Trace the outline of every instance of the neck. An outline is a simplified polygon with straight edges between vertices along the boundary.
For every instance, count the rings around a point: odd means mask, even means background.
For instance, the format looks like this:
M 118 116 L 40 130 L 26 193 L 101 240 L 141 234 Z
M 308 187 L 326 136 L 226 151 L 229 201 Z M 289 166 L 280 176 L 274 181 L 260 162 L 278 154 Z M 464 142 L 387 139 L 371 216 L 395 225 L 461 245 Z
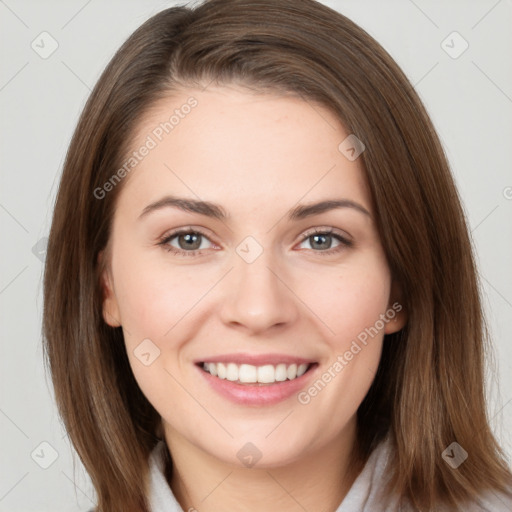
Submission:
M 340 436 L 318 450 L 310 452 L 290 463 L 282 466 L 244 468 L 237 465 L 222 461 L 187 441 L 175 431 L 166 428 L 166 442 L 172 454 L 172 471 L 169 484 L 177 500 L 185 511 L 211 512 L 229 509 L 246 512 L 254 512 L 264 510 L 268 512 L 304 512 L 304 510 L 321 510 L 327 512 L 335 512 L 345 497 L 361 469 L 361 464 L 352 464 L 353 447 L 355 442 L 355 425 L 351 424 Z

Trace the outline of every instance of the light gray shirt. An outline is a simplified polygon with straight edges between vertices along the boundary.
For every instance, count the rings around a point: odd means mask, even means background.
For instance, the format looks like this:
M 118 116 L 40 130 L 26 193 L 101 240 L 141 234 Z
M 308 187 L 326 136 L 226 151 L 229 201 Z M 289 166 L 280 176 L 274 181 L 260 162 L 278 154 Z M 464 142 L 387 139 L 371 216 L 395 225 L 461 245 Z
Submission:
M 382 489 L 383 477 L 387 472 L 389 462 L 390 446 L 388 442 L 384 441 L 373 451 L 362 471 L 335 512 L 409 512 L 415 510 L 411 507 L 399 507 L 397 498 L 391 498 L 384 502 L 379 493 Z M 194 512 L 194 508 L 184 511 L 177 501 L 164 476 L 164 466 L 163 451 L 166 447 L 161 440 L 156 446 L 150 456 L 150 500 L 151 512 Z M 462 508 L 465 512 L 512 512 L 512 500 L 504 496 L 489 492 L 476 503 L 467 505 Z

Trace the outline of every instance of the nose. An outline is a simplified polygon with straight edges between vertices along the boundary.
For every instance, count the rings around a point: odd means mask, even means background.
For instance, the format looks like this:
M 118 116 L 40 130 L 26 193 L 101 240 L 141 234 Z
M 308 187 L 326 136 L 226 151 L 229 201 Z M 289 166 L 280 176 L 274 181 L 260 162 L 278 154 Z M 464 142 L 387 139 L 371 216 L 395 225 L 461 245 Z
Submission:
M 254 262 L 248 263 L 236 255 L 237 260 L 233 270 L 225 281 L 226 293 L 222 295 L 226 297 L 221 310 L 221 316 L 224 323 L 246 331 L 246 334 L 255 334 L 264 332 L 272 328 L 281 327 L 293 323 L 299 316 L 298 304 L 299 300 L 287 282 L 286 275 L 271 257 L 268 251 L 264 251 Z

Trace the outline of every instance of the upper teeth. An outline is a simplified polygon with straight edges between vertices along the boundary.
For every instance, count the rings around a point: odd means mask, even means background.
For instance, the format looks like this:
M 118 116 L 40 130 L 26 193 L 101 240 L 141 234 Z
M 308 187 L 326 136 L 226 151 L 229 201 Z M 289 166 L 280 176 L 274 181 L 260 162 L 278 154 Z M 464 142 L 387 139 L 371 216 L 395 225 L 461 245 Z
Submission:
M 256 366 L 245 364 L 238 365 L 234 363 L 203 363 L 203 369 L 214 376 L 231 381 L 238 381 L 242 383 L 272 383 L 278 381 L 292 380 L 304 374 L 308 368 L 309 364 L 294 364 L 288 365 L 283 363 L 275 365 Z

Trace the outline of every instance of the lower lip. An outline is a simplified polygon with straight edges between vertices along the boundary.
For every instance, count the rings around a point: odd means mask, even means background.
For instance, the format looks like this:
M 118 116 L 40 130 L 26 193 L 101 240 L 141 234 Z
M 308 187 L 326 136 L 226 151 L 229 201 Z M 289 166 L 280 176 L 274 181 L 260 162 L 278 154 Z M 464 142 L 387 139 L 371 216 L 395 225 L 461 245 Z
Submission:
M 197 366 L 198 370 L 214 390 L 231 401 L 237 404 L 257 406 L 272 405 L 285 400 L 298 393 L 315 372 L 319 364 L 315 363 L 304 374 L 296 379 L 262 385 L 254 384 L 240 384 L 224 379 L 212 376 L 209 372 L 204 371 L 200 366 Z

